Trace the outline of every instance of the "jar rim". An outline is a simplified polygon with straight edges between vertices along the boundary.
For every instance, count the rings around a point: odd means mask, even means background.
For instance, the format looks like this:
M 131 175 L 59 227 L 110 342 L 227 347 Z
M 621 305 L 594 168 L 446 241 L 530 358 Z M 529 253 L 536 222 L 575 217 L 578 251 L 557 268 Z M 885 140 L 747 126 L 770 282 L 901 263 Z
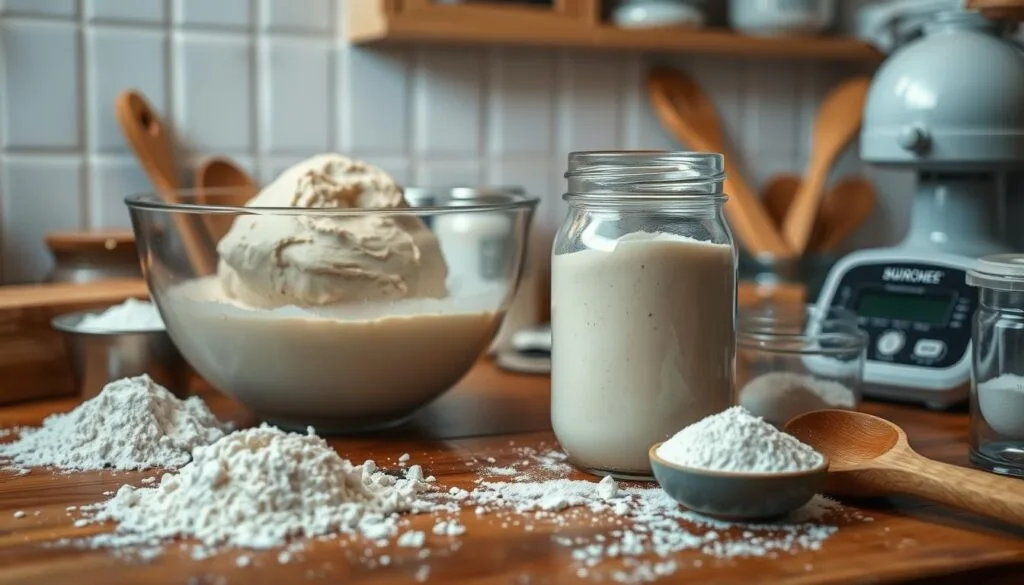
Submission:
M 718 153 L 687 151 L 638 150 L 615 151 L 575 151 L 568 154 L 568 169 L 564 176 L 568 181 L 567 200 L 574 197 L 591 197 L 605 200 L 628 196 L 632 202 L 647 199 L 658 201 L 685 199 L 724 200 L 723 185 L 726 178 L 724 156 Z

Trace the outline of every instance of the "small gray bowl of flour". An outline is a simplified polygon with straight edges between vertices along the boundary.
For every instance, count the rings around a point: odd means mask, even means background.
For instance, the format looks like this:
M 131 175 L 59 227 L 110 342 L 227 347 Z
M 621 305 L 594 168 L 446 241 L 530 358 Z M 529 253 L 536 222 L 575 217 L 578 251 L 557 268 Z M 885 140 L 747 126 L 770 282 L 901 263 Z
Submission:
M 148 301 L 129 299 L 123 303 L 100 311 L 85 311 L 59 315 L 52 320 L 53 328 L 62 333 L 76 386 L 84 398 L 90 398 L 99 394 L 106 384 L 116 380 L 148 374 L 152 379 L 178 397 L 187 396 L 191 370 L 168 334 L 156 306 Z

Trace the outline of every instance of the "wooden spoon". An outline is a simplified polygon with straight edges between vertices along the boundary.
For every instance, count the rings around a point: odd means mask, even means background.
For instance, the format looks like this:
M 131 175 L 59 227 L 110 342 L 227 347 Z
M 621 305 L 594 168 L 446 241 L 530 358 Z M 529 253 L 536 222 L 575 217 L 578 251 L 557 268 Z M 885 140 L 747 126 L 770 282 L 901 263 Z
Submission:
M 785 430 L 831 459 L 825 489 L 834 493 L 855 496 L 873 496 L 894 493 L 915 495 L 1002 521 L 1024 525 L 1024 481 L 930 460 L 916 453 L 909 445 L 905 432 L 898 426 L 881 418 L 858 412 L 839 410 L 821 410 L 800 415 L 787 423 Z
M 133 90 L 123 91 L 115 100 L 115 113 L 123 134 L 155 188 L 165 202 L 175 204 L 183 203 L 178 191 L 179 185 L 173 151 L 168 131 L 146 99 L 139 93 Z M 172 212 L 171 216 L 182 238 L 189 261 L 197 276 L 212 274 L 216 266 L 212 251 L 203 238 L 201 230 L 187 213 Z
M 877 197 L 873 185 L 867 178 L 860 176 L 845 177 L 826 191 L 817 213 L 808 249 L 817 252 L 833 251 L 842 241 L 859 228 L 873 212 Z M 781 226 L 800 186 L 800 178 L 794 174 L 785 173 L 774 176 L 766 185 L 763 194 L 764 205 L 773 221 Z
M 827 192 L 822 202 L 818 215 L 810 246 L 812 250 L 824 252 L 833 251 L 844 240 L 857 230 L 873 214 L 877 197 L 874 186 L 866 177 L 854 176 L 843 179 Z
M 866 77 L 857 77 L 841 84 L 827 95 L 817 115 L 813 132 L 813 146 L 804 179 L 784 223 L 783 234 L 790 248 L 798 255 L 805 251 L 809 243 L 819 205 L 826 186 L 829 172 L 838 157 L 855 136 L 861 125 L 864 103 L 866 99 L 870 79 Z
M 723 131 L 713 104 L 695 81 L 680 72 L 665 68 L 655 68 L 649 74 L 647 80 L 649 95 L 654 110 L 664 125 L 680 140 L 695 150 L 720 153 L 724 156 L 726 171 L 725 189 L 732 201 L 724 208 L 729 220 L 747 251 L 753 255 L 768 254 L 781 258 L 788 258 L 794 255 L 778 231 L 753 191 L 744 180 L 732 162 L 732 156 L 727 152 Z
M 235 207 L 241 207 L 256 194 L 257 190 L 255 183 L 247 173 L 230 160 L 222 157 L 211 157 L 202 161 L 196 171 L 195 183 L 197 200 L 202 204 Z M 217 214 L 212 212 L 203 216 L 208 230 L 213 242 L 219 242 L 230 229 L 236 216 L 229 214 Z
M 773 176 L 765 186 L 762 195 L 763 204 L 768 214 L 776 226 L 781 229 L 788 211 L 796 194 L 800 187 L 801 181 L 799 175 L 788 173 Z

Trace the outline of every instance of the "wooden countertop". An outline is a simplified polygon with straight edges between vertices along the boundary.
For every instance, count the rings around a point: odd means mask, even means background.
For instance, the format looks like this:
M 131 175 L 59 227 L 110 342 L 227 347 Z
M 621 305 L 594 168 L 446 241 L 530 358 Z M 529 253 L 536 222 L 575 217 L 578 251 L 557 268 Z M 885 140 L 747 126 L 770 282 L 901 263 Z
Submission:
M 175 547 L 148 565 L 117 558 L 108 552 L 51 546 L 56 539 L 87 535 L 98 527 L 74 528 L 64 508 L 104 500 L 103 492 L 156 473 L 89 473 L 64 475 L 37 470 L 26 476 L 0 475 L 0 583 L 133 583 L 223 584 L 238 583 L 356 582 L 382 584 L 412 582 L 420 564 L 413 549 L 394 550 L 390 566 L 373 569 L 348 561 L 336 543 L 316 542 L 289 564 L 278 564 L 275 552 L 255 553 L 253 566 L 237 568 L 232 553 L 194 562 Z M 709 560 L 693 568 L 698 552 L 679 553 L 680 569 L 664 582 L 737 583 L 769 582 L 811 584 L 882 583 L 960 584 L 965 583 L 1021 583 L 1024 566 L 1024 531 L 955 512 L 909 497 L 843 503 L 862 509 L 875 520 L 845 525 L 818 550 L 772 559 Z M 548 418 L 549 386 L 548 377 L 507 375 L 484 361 L 453 390 L 400 429 L 386 434 L 330 441 L 342 455 L 358 461 L 371 457 L 387 467 L 406 451 L 443 485 L 471 488 L 475 475 L 464 463 L 474 457 L 495 457 L 498 465 L 518 459 L 509 441 L 521 446 L 555 445 Z M 456 554 L 431 557 L 428 583 L 543 583 L 586 582 L 575 578 L 569 549 L 553 544 L 550 527 L 537 526 L 537 530 L 503 529 L 490 517 L 476 518 L 471 510 L 461 519 L 468 529 Z M 869 402 L 864 409 L 905 426 L 913 446 L 927 456 L 960 465 L 967 465 L 967 419 L 964 413 L 937 413 L 914 407 Z M 74 400 L 56 400 L 0 408 L 0 427 L 38 423 L 45 415 L 73 407 Z M 243 425 L 254 422 L 240 406 L 219 394 L 203 392 L 215 414 Z M 412 517 L 414 528 L 429 528 L 432 517 Z M 24 510 L 28 516 L 14 520 L 14 511 Z

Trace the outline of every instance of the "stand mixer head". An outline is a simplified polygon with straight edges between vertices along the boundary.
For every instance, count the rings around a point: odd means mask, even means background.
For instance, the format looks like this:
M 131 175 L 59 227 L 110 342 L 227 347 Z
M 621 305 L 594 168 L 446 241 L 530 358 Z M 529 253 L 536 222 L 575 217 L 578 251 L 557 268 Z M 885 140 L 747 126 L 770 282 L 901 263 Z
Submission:
M 900 246 L 975 256 L 1010 251 L 1005 239 L 1003 225 L 1006 171 L 1024 164 L 1024 52 L 1007 35 L 1016 25 L 991 21 L 972 11 L 943 12 L 925 27 L 924 36 L 899 50 L 883 64 L 873 79 L 865 109 L 860 144 L 862 160 L 875 165 L 915 170 L 918 176 L 918 188 L 914 198 L 910 231 Z

